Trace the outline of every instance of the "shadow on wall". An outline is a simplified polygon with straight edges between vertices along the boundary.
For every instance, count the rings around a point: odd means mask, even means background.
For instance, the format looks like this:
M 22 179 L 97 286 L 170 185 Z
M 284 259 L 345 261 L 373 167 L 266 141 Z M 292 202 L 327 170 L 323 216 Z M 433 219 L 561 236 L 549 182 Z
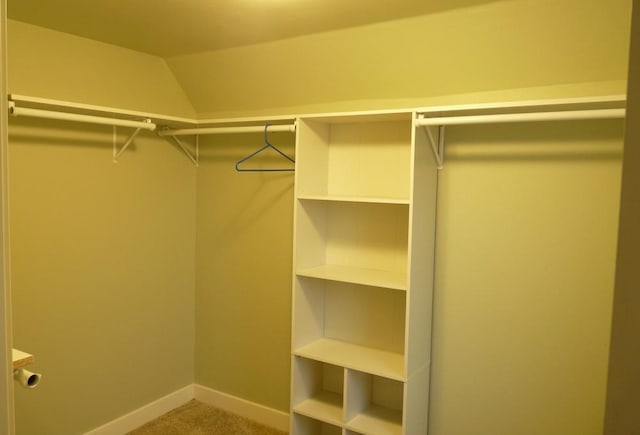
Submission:
M 218 237 L 215 242 L 225 244 L 231 239 L 253 225 L 256 220 L 274 210 L 279 203 L 287 196 L 292 195 L 293 187 L 293 175 L 289 175 L 259 174 L 261 180 L 258 187 L 248 196 L 242 196 L 250 206 L 238 209 L 236 214 L 230 219 L 226 223 L 218 232 Z M 286 182 L 287 178 L 291 182 Z
M 10 145 L 26 144 L 30 146 L 84 147 L 113 148 L 113 128 L 109 126 L 98 126 L 89 124 L 70 122 L 63 122 L 55 120 L 18 118 L 10 118 L 9 127 Z M 129 129 L 119 128 L 117 131 L 119 144 L 125 134 L 130 134 Z
M 281 213 L 277 208 L 282 207 L 282 201 L 293 197 L 294 179 L 294 172 L 237 172 L 235 166 L 239 160 L 257 150 L 264 145 L 263 134 L 249 134 L 202 136 L 200 142 L 200 167 L 198 173 L 202 180 L 214 185 L 201 191 L 200 195 L 216 194 L 218 198 L 214 201 L 218 204 L 225 204 L 226 212 L 218 215 L 219 220 L 215 238 L 212 242 L 224 244 L 251 228 L 255 229 L 256 223 L 261 221 L 265 224 L 270 221 L 267 217 L 272 213 Z M 260 168 L 291 167 L 291 163 L 272 150 L 266 150 L 244 164 Z M 293 159 L 295 135 L 285 133 L 274 133 L 269 136 L 270 142 Z M 200 204 L 210 203 L 208 199 L 199 198 Z M 292 207 L 286 206 L 292 211 Z
M 488 161 L 505 162 L 527 161 L 532 162 L 610 160 L 618 160 L 622 158 L 622 144 L 620 140 L 624 130 L 624 122 L 620 120 L 599 120 L 595 121 L 576 121 L 559 123 L 549 122 L 531 124 L 527 123 L 520 123 L 483 126 L 450 126 L 445 129 L 445 142 L 446 160 L 451 161 L 484 162 Z

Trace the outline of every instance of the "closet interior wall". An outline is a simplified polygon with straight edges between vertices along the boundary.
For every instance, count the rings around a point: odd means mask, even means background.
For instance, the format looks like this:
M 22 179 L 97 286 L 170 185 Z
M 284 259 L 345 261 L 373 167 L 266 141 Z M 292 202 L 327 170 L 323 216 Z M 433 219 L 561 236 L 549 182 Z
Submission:
M 506 434 L 520 431 L 560 435 L 570 433 L 599 434 L 603 424 L 619 198 L 623 121 L 593 121 L 452 127 L 448 128 L 444 170 L 439 175 L 434 326 L 430 421 L 430 434 Z
M 195 320 L 195 379 L 198 384 L 286 412 L 289 408 L 289 372 L 290 360 L 292 239 L 294 176 L 292 172 L 268 173 L 240 173 L 235 171 L 235 163 L 264 145 L 263 133 L 240 134 L 201 136 L 200 141 L 200 158 L 197 173 L 197 218 Z M 294 156 L 295 133 L 269 133 L 269 141 L 290 156 Z M 284 160 L 273 152 L 265 152 L 269 167 L 277 166 Z
M 111 161 L 111 128 L 72 125 L 51 121 L 11 120 L 11 186 L 16 342 L 35 354 L 45 377 L 39 389 L 16 394 L 18 429 L 25 433 L 76 433 L 91 429 L 193 382 L 279 410 L 288 411 L 290 358 L 292 177 L 286 174 L 236 174 L 233 163 L 262 143 L 260 135 L 201 138 L 201 164 L 197 169 L 169 142 L 146 132 L 115 166 Z M 502 126 L 448 127 L 444 170 L 439 175 L 436 270 L 430 426 L 431 435 L 518 433 L 523 428 L 544 434 L 597 433 L 602 426 L 620 176 L 621 120 Z M 17 22 L 10 22 L 9 92 L 186 117 L 245 116 L 416 107 L 437 102 L 457 103 L 624 93 L 630 1 L 520 1 L 487 3 L 428 16 L 241 48 L 161 59 Z M 447 45 L 422 54 L 415 41 L 444 40 Z M 292 138 L 284 134 L 273 139 L 293 155 Z M 247 68 L 247 58 L 259 65 L 278 65 L 274 68 Z M 83 375 L 82 388 L 68 381 Z
M 196 170 L 174 146 L 150 132 L 142 132 L 115 165 L 112 160 L 113 127 L 33 118 L 10 118 L 9 172 L 14 345 L 36 355 L 34 370 L 44 373 L 38 389 L 15 388 L 17 434 L 58 434 L 83 433 L 193 383 Z M 170 112 L 186 105 L 186 99 L 175 82 L 161 59 L 21 23 L 9 22 L 9 86 L 12 92 L 57 97 L 68 91 L 67 99 L 149 111 L 166 110 L 171 114 L 187 116 L 189 111 Z M 117 128 L 118 144 L 122 144 L 133 129 Z

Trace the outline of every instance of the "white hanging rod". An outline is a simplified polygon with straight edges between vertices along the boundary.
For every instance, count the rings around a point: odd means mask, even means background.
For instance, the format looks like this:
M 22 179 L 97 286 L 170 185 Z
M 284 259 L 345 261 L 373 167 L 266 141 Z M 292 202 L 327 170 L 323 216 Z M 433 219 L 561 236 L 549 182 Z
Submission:
M 192 135 L 221 134 L 244 133 L 253 133 L 264 132 L 266 126 L 238 126 L 236 127 L 208 127 L 184 129 L 170 129 L 158 131 L 158 136 L 169 136 Z M 268 130 L 270 132 L 296 132 L 296 125 L 295 124 L 275 124 L 269 125 Z
M 156 129 L 156 124 L 152 123 L 149 119 L 142 121 L 127 120 L 123 119 L 80 114 L 65 112 L 61 112 L 30 108 L 16 107 L 14 102 L 9 102 L 9 109 L 12 116 L 22 116 L 61 120 L 79 122 L 126 127 L 137 128 L 152 131 Z
M 419 126 L 465 125 L 470 124 L 498 123 L 521 122 L 548 121 L 580 120 L 625 118 L 625 109 L 598 109 L 596 110 L 587 110 L 543 112 L 508 114 L 472 115 L 464 116 L 451 116 L 427 117 L 423 114 L 416 121 Z

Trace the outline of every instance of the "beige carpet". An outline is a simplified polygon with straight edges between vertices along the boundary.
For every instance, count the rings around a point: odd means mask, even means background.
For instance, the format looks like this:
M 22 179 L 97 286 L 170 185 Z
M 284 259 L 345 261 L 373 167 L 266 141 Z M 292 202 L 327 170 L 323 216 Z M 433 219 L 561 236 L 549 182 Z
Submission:
M 191 401 L 144 425 L 133 431 L 129 432 L 129 435 L 285 435 L 286 433 L 257 423 L 195 400 Z

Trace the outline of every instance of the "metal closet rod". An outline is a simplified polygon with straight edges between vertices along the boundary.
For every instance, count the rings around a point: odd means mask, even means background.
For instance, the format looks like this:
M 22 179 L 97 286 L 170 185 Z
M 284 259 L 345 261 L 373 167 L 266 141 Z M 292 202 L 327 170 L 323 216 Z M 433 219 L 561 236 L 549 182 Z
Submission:
M 22 116 L 79 122 L 134 128 L 142 129 L 152 131 L 156 129 L 156 125 L 148 119 L 143 121 L 139 121 L 80 114 L 65 112 L 61 112 L 30 108 L 16 107 L 14 102 L 9 102 L 9 108 L 10 114 L 14 116 Z
M 577 120 L 625 118 L 625 109 L 595 109 L 593 110 L 557 111 L 545 112 L 540 112 L 509 114 L 502 114 L 455 116 L 425 117 L 421 118 L 416 121 L 418 126 L 435 126 L 456 125 L 475 124 L 521 122 L 548 121 Z
M 247 126 L 225 127 L 208 127 L 184 129 L 170 129 L 157 131 L 159 136 L 169 136 L 192 135 L 221 134 L 244 133 L 257 133 L 264 132 L 266 126 L 262 125 L 263 126 Z M 268 130 L 270 132 L 296 132 L 296 123 L 292 124 L 273 124 L 269 125 Z

